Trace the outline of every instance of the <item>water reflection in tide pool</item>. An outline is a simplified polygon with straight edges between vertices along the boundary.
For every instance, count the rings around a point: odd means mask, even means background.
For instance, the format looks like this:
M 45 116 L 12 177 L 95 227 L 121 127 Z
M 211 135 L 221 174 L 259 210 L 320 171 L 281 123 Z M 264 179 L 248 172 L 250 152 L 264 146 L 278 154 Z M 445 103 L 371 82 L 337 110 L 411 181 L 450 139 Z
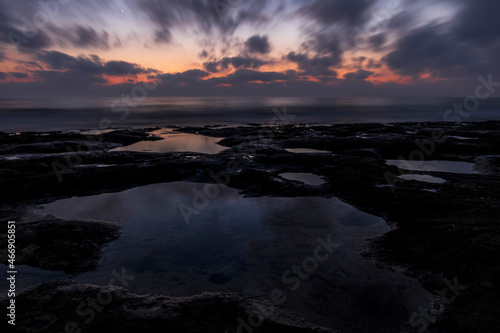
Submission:
M 136 277 L 127 288 L 134 292 L 183 296 L 209 291 L 237 292 L 245 296 L 264 295 L 265 300 L 275 288 L 284 291 L 287 298 L 285 307 L 310 321 L 346 332 L 366 331 L 375 332 L 396 331 L 419 306 L 427 305 L 429 294 L 414 281 L 402 275 L 378 268 L 360 254 L 364 249 L 362 242 L 389 229 L 383 219 L 364 213 L 337 199 L 313 198 L 244 198 L 235 190 L 217 185 L 175 182 L 145 186 L 122 192 L 61 200 L 44 206 L 40 212 L 67 219 L 93 219 L 111 221 L 121 224 L 124 228 L 120 238 L 106 247 L 99 267 L 94 271 L 79 275 L 76 281 L 106 284 L 113 269 L 119 270 L 123 267 Z M 292 273 L 284 280 L 283 274 L 313 255 L 320 237 L 326 241 L 329 235 L 339 246 L 327 260 L 321 262 L 310 278 L 303 279 Z M 199 210 L 190 217 L 190 224 L 186 223 L 179 209 L 179 203 Z M 205 189 L 219 194 L 207 202 L 200 195 Z M 292 286 L 298 286 L 297 290 L 291 291 Z
M 321 185 L 325 183 L 325 180 L 320 176 L 310 173 L 281 173 L 283 174 L 279 174 L 279 176 L 286 179 L 291 180 L 299 181 L 309 185 L 316 186 L 317 186 Z
M 162 140 L 152 141 L 143 141 L 127 146 L 116 148 L 109 151 L 113 151 L 156 152 L 156 153 L 179 152 L 192 152 L 210 154 L 216 154 L 228 148 L 216 144 L 223 138 L 215 138 L 202 135 L 174 132 L 169 129 L 160 129 L 162 130 L 153 131 L 151 134 L 162 138 Z
M 437 184 L 441 184 L 446 183 L 446 180 L 438 177 L 434 177 L 429 175 L 411 174 L 405 174 L 398 177 L 407 180 L 415 180 L 417 181 L 430 183 Z
M 441 172 L 445 172 L 463 174 L 474 174 L 474 163 L 455 161 L 422 161 L 392 160 L 387 160 L 387 164 L 390 165 L 396 166 L 401 169 L 416 171 Z
M 288 148 L 284 150 L 288 151 L 286 152 L 301 154 L 331 154 L 331 152 L 329 151 L 312 149 L 308 148 Z

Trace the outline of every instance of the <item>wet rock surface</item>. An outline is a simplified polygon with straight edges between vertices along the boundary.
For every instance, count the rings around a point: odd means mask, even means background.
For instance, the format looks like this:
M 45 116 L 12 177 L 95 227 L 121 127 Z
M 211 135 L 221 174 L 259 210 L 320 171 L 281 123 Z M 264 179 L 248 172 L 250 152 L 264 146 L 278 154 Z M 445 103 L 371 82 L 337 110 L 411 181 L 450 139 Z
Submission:
M 96 136 L 52 132 L 45 135 L 34 133 L 11 135 L 4 133 L 0 136 L 0 162 L 1 210 L 6 219 L 29 209 L 30 205 L 46 203 L 63 198 L 112 192 L 149 184 L 175 181 L 220 182 L 237 189 L 246 196 L 308 196 L 337 197 L 361 210 L 385 218 L 395 229 L 372 241 L 366 255 L 389 267 L 394 264 L 407 266 L 409 274 L 418 278 L 426 288 L 437 294 L 443 289 L 443 281 L 456 279 L 465 289 L 439 313 L 435 328 L 453 332 L 494 331 L 500 327 L 500 265 L 500 228 L 498 218 L 500 211 L 500 122 L 465 123 L 459 127 L 451 123 L 342 124 L 332 126 L 296 125 L 263 128 L 254 126 L 231 128 L 193 127 L 176 129 L 183 132 L 225 138 L 218 143 L 230 148 L 218 154 L 106 152 L 109 148 L 152 139 L 148 133 L 153 129 L 121 130 Z M 413 172 L 386 165 L 386 159 L 402 159 L 413 161 L 419 159 L 474 162 L 476 174 L 462 174 L 443 172 Z M 280 173 L 313 173 L 324 178 L 325 183 L 317 187 L 278 177 Z M 401 179 L 396 176 L 410 174 L 425 174 L 445 179 L 443 185 Z M 332 154 L 299 154 L 287 152 L 285 148 L 305 148 L 330 151 Z M 66 289 L 52 286 L 62 300 Z M 14 153 L 30 155 L 13 159 L 4 158 Z M 93 148 L 79 152 L 76 142 Z M 68 144 L 76 150 L 69 152 L 61 142 Z M 103 229 L 111 235 L 117 230 Z M 441 133 L 438 143 L 436 133 Z M 213 277 L 218 281 L 225 277 Z M 35 320 L 29 317 L 20 320 Z
M 100 286 L 63 281 L 65 282 L 46 283 L 24 291 L 16 298 L 17 306 L 27 314 L 16 326 L 16 332 L 121 332 L 125 333 L 148 332 L 236 332 L 240 323 L 235 317 L 247 322 L 250 316 L 265 310 L 267 317 L 258 324 L 258 332 L 266 332 L 326 333 L 335 331 L 303 322 L 301 318 L 274 307 L 271 303 L 254 299 L 245 299 L 235 294 L 223 293 L 205 293 L 191 297 L 179 298 L 152 295 L 140 296 L 131 293 L 122 288 L 110 285 Z M 93 300 L 96 308 L 90 307 L 84 300 Z M 5 300 L 0 300 L 1 307 L 9 305 Z M 3 321 L 2 326 L 8 325 Z
M 102 248 L 108 243 L 119 238 L 121 227 L 115 223 L 92 221 L 69 221 L 48 217 L 41 219 L 27 219 L 23 217 L 16 224 L 16 261 L 18 265 L 27 265 L 48 270 L 61 271 L 70 274 L 76 274 L 92 270 L 96 268 L 102 253 Z M 3 247 L 0 251 L 0 256 L 7 262 L 7 248 Z M 0 239 L 7 240 L 7 233 L 0 233 Z

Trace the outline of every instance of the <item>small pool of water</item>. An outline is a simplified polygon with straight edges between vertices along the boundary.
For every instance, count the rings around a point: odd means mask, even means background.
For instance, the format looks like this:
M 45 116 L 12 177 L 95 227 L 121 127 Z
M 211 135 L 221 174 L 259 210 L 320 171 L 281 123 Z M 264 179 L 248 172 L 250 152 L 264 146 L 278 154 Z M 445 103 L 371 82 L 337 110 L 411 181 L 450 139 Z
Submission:
M 405 174 L 398 177 L 407 180 L 413 180 L 423 182 L 438 184 L 442 184 L 446 182 L 446 180 L 444 179 L 428 175 L 412 174 Z
M 460 140 L 477 140 L 478 138 L 473 137 L 469 137 L 455 136 L 448 136 L 446 137 Z
M 291 153 L 314 154 L 330 154 L 333 152 L 328 151 L 320 150 L 305 148 L 287 148 L 285 150 Z
M 414 171 L 443 172 L 465 174 L 474 174 L 474 163 L 465 162 L 449 161 L 417 161 L 395 160 L 386 160 L 387 164 L 390 165 L 396 166 L 401 169 Z
M 162 140 L 152 141 L 143 141 L 127 146 L 117 148 L 110 150 L 111 152 L 120 151 L 149 152 L 159 153 L 176 152 L 192 152 L 210 154 L 216 154 L 228 148 L 216 144 L 223 138 L 215 138 L 202 135 L 174 132 L 169 129 L 163 129 L 161 130 L 153 131 L 151 134 L 162 138 Z
M 322 177 L 315 174 L 309 173 L 283 173 L 278 175 L 281 177 L 289 180 L 293 180 L 302 182 L 308 185 L 317 186 L 321 185 L 325 183 L 325 181 Z
M 121 271 L 124 267 L 128 274 L 136 276 L 126 288 L 140 294 L 162 294 L 172 296 L 186 296 L 208 291 L 236 292 L 246 297 L 263 295 L 264 300 L 269 298 L 273 290 L 281 290 L 287 298 L 284 307 L 309 321 L 344 332 L 396 332 L 420 306 L 428 306 L 430 294 L 413 279 L 386 269 L 379 268 L 361 254 L 366 240 L 390 230 L 383 219 L 363 212 L 337 199 L 306 197 L 283 198 L 267 197 L 245 198 L 235 190 L 221 185 L 175 182 L 141 187 L 121 192 L 65 199 L 42 206 L 36 211 L 40 214 L 49 214 L 66 219 L 87 219 L 111 221 L 123 225 L 123 231 L 119 239 L 105 247 L 98 269 L 74 277 L 77 282 L 107 285 L 112 270 Z M 321 241 L 338 245 L 329 257 L 320 262 L 315 259 L 316 254 L 325 255 Z M 292 271 L 295 264 L 301 267 L 301 277 Z M 189 217 L 189 224 L 183 216 L 181 206 Z M 31 279 L 28 275 L 23 277 L 27 281 Z
M 99 135 L 108 133 L 118 130 L 116 129 L 91 129 L 93 130 L 89 130 L 79 131 L 80 134 L 85 135 Z

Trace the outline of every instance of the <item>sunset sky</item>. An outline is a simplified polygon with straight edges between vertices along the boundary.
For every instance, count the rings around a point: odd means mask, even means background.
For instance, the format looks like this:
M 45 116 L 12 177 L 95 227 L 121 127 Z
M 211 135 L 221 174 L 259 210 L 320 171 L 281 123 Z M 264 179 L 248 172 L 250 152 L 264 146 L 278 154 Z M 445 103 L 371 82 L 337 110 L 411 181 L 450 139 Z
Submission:
M 115 96 L 145 82 L 152 85 L 159 80 L 162 84 L 150 93 L 155 96 L 309 96 L 327 97 L 360 96 L 408 97 L 459 96 L 472 94 L 477 84 L 477 77 L 491 74 L 500 81 L 500 66 L 497 60 L 500 49 L 500 1 L 492 0 L 234 0 L 0 0 L 0 97 L 83 96 Z

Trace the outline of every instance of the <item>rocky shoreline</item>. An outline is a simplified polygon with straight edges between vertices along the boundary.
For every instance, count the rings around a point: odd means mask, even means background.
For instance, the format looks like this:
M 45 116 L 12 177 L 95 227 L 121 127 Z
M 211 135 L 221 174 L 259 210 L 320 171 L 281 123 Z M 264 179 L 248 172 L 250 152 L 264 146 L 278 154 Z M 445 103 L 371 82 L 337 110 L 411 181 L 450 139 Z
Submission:
M 302 196 L 337 197 L 361 210 L 384 218 L 393 227 L 392 231 L 371 241 L 365 256 L 388 268 L 395 264 L 407 267 L 406 274 L 417 277 L 424 287 L 442 298 L 456 296 L 451 302 L 443 302 L 435 324 L 428 320 L 428 327 L 438 332 L 492 332 L 500 327 L 500 306 L 498 299 L 500 288 L 500 228 L 498 222 L 500 211 L 500 122 L 468 123 L 459 127 L 451 123 L 339 124 L 333 126 L 293 125 L 274 127 L 245 126 L 233 128 L 207 126 L 180 128 L 176 131 L 225 138 L 218 143 L 229 148 L 219 154 L 108 152 L 109 149 L 146 140 L 158 140 L 149 134 L 153 129 L 119 129 L 107 133 L 92 135 L 59 132 L 39 133 L 31 132 L 16 134 L 0 133 L 0 189 L 2 220 L 17 220 L 26 245 L 18 263 L 50 270 L 62 270 L 75 275 L 97 266 L 103 246 L 119 237 L 120 227 L 97 221 L 65 221 L 54 218 L 37 219 L 29 213 L 34 206 L 64 198 L 114 192 L 154 183 L 181 181 L 214 183 L 222 182 L 248 196 L 296 197 Z M 64 331 L 63 323 L 70 319 L 75 300 L 71 295 L 111 288 L 117 300 L 103 318 L 114 319 L 105 323 L 96 321 L 82 327 L 82 331 L 100 332 L 97 328 L 118 320 L 124 325 L 123 332 L 133 332 L 147 328 L 146 317 L 182 332 L 196 332 L 200 322 L 218 332 L 236 330 L 235 316 L 219 317 L 210 312 L 220 310 L 244 315 L 249 302 L 235 295 L 207 294 L 180 300 L 168 300 L 159 296 L 149 296 L 152 306 L 147 309 L 137 306 L 139 296 L 114 288 L 62 282 L 41 285 L 26 290 L 18 297 L 26 315 L 18 321 L 26 331 L 35 327 L 41 332 Z M 425 159 L 474 163 L 475 174 L 404 170 L 387 164 L 386 160 L 403 158 L 409 161 L 422 155 Z M 281 313 L 274 315 L 287 320 L 268 319 L 258 332 L 317 332 L 322 331 Z M 326 181 L 322 186 L 311 186 L 295 181 L 285 181 L 277 175 L 286 172 L 307 172 L 322 176 Z M 402 174 L 423 174 L 446 179 L 445 183 L 437 184 L 397 178 Z M 305 154 L 288 152 L 288 148 L 304 148 L 328 151 L 332 154 Z M 449 282 L 455 288 L 442 293 Z M 52 232 L 53 240 L 47 241 L 46 232 Z M 183 318 L 189 318 L 193 326 L 187 326 Z

